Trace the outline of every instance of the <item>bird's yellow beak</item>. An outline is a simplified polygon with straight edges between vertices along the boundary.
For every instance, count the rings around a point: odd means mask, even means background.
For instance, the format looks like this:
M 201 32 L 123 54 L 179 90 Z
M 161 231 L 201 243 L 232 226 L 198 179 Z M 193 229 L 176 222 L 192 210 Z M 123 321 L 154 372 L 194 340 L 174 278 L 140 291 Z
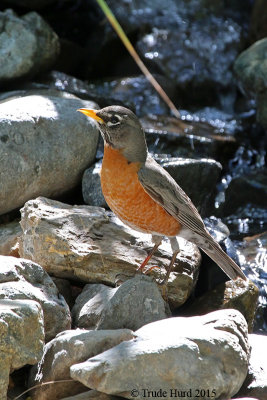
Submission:
M 96 112 L 98 111 L 96 110 L 83 108 L 79 108 L 81 109 L 76 110 L 84 114 L 89 117 L 90 117 L 99 122 L 104 123 L 104 120 L 98 116 L 97 116 Z

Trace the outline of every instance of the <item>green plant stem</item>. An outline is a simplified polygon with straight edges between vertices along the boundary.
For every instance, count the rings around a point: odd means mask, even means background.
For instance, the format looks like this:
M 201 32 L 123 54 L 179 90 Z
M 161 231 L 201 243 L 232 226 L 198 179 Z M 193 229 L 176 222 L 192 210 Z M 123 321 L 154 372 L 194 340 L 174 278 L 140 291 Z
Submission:
M 166 93 L 144 64 L 124 32 L 121 26 L 112 12 L 104 0 L 96 0 L 112 26 L 129 52 L 141 70 L 148 80 L 159 94 L 164 101 L 169 107 L 172 111 L 175 117 L 180 118 L 180 114 L 174 104 L 170 99 Z

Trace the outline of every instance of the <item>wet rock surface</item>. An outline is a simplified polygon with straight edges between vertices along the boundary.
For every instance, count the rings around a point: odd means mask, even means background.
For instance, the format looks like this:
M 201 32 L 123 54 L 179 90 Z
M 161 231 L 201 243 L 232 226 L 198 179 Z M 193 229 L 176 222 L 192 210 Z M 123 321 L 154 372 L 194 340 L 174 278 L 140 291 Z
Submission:
M 215 5 L 204 1 L 179 1 L 167 0 L 163 11 L 160 1 L 150 2 L 137 1 L 133 3 L 127 2 L 120 2 L 119 8 L 112 0 L 108 3 L 114 8 L 117 17 L 128 33 L 138 30 L 137 47 L 142 56 L 150 66 L 175 82 L 181 91 L 182 88 L 186 97 L 186 91 L 190 89 L 190 97 L 198 98 L 204 89 L 207 97 L 215 95 L 211 87 L 216 83 L 221 87 L 231 85 L 232 79 L 231 66 L 239 52 L 241 39 L 241 25 L 233 19 L 234 14 L 230 7 L 223 8 L 221 1 Z M 106 28 L 107 38 L 110 28 Z
M 239 50 L 241 29 L 235 21 L 225 20 L 213 16 L 193 23 L 186 21 L 177 19 L 168 25 L 159 27 L 153 27 L 152 31 L 139 40 L 137 45 L 140 52 L 145 59 L 155 66 L 169 78 L 174 80 L 179 88 L 186 90 L 191 90 L 191 94 L 197 99 L 200 89 L 209 91 L 209 88 L 215 83 L 224 86 L 230 85 L 232 81 L 232 75 L 230 71 L 230 67 L 238 54 Z M 200 25 L 205 24 L 205 29 L 200 31 Z M 172 25 L 172 30 L 168 28 Z
M 196 158 L 195 148 L 198 148 L 198 157 L 215 159 L 224 164 L 226 159 L 229 160 L 235 153 L 237 146 L 233 133 L 239 130 L 234 120 L 228 125 L 226 121 L 218 119 L 214 125 L 203 116 L 200 121 L 199 117 L 187 112 L 184 118 L 178 120 L 172 117 L 151 116 L 147 116 L 141 119 L 142 125 L 146 133 L 146 137 L 149 151 L 155 154 L 161 154 L 175 157 Z

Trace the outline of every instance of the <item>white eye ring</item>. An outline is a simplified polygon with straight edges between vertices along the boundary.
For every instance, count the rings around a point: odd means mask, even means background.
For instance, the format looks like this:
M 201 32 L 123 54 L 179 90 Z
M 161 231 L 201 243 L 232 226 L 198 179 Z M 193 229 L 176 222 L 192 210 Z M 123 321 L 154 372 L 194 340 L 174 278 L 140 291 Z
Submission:
M 113 126 L 119 124 L 121 120 L 121 117 L 115 114 L 116 115 L 111 115 L 109 121 L 107 123 L 108 126 Z
M 112 124 L 116 124 L 121 121 L 120 120 L 116 115 L 115 115 L 113 115 L 110 120 L 110 121 Z

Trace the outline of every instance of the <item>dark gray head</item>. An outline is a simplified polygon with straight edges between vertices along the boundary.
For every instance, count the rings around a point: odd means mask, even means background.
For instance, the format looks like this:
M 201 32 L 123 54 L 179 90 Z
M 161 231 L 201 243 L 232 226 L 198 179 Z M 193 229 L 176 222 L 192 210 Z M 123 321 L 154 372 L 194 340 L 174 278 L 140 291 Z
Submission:
M 99 110 L 78 109 L 86 115 L 96 120 L 98 124 L 101 134 L 106 144 L 121 151 L 128 161 L 133 162 L 145 162 L 147 155 L 147 148 L 143 129 L 136 115 L 130 110 L 121 106 L 109 106 Z

